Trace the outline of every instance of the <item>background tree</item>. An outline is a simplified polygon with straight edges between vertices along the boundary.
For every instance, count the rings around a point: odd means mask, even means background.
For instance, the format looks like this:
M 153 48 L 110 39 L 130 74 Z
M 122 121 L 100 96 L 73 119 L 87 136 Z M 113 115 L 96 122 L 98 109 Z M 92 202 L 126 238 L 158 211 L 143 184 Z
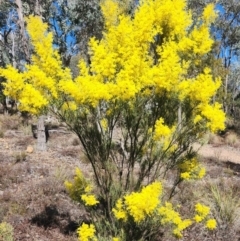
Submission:
M 193 10 L 193 14 L 196 18 L 207 3 L 216 2 L 216 8 L 218 11 L 218 16 L 215 21 L 212 25 L 211 32 L 215 40 L 215 47 L 212 53 L 213 57 L 211 57 L 212 61 L 212 67 L 215 74 L 222 77 L 223 83 L 222 87 L 218 93 L 218 99 L 223 103 L 224 109 L 227 114 L 231 114 L 232 107 L 230 106 L 234 106 L 233 100 L 235 93 L 232 92 L 233 79 L 230 80 L 230 76 L 232 71 L 234 71 L 236 65 L 235 63 L 239 61 L 240 33 L 240 2 L 236 0 L 229 0 L 231 1 L 223 0 L 216 1 L 212 0 L 205 0 L 199 1 L 193 0 L 189 0 L 188 5 L 189 9 Z
M 2 66 L 12 63 L 21 70 L 24 64 L 30 61 L 31 47 L 28 43 L 28 41 L 24 27 L 25 23 L 24 18 L 31 15 L 31 14 L 40 16 L 44 22 L 48 23 L 49 29 L 53 32 L 54 36 L 53 44 L 57 47 L 64 65 L 66 66 L 70 66 L 74 75 L 78 73 L 76 66 L 80 56 L 84 56 L 85 60 L 89 58 L 87 48 L 88 42 L 90 37 L 94 36 L 101 40 L 103 27 L 103 20 L 99 5 L 100 1 L 98 0 L 91 1 L 75 0 L 68 1 L 60 0 L 53 1 L 47 0 L 18 0 L 14 1 L 2 1 L 0 4 L 0 10 L 1 14 L 0 19 L 0 25 L 2 35 L 0 48 L 1 54 L 1 62 Z M 126 0 L 121 2 L 125 7 L 126 11 L 130 11 L 134 6 L 133 1 Z
M 67 1 L 61 0 L 51 1 L 45 0 L 37 1 L 27 0 L 23 0 L 23 3 L 25 10 L 24 12 L 26 17 L 32 14 L 41 16 L 43 21 L 47 23 L 51 30 L 54 34 L 54 43 L 57 47 L 62 59 L 65 66 L 69 66 L 71 57 L 81 52 L 81 54 L 87 55 L 86 48 L 87 50 L 87 44 L 90 37 L 95 36 L 101 39 L 102 25 L 102 17 L 101 12 L 99 6 L 99 0 L 89 1 L 75 0 Z
M 230 114 L 230 110 L 229 106 L 233 104 L 232 102 L 233 98 L 228 99 L 229 91 L 229 76 L 234 62 L 236 62 L 239 55 L 240 45 L 240 2 L 235 0 L 227 1 L 219 1 L 221 8 L 221 13 L 215 24 L 214 28 L 214 32 L 215 38 L 220 37 L 219 41 L 220 43 L 218 57 L 223 60 L 223 65 L 226 70 L 225 80 L 223 85 L 224 91 L 224 98 L 223 102 L 225 111 L 226 113 Z M 234 93 L 231 93 L 232 97 Z
M 2 1 L 0 4 L 0 11 L 1 15 L 0 20 L 0 32 L 1 36 L 0 41 L 0 65 L 3 66 L 10 64 L 20 69 L 22 69 L 25 63 L 29 61 L 30 56 L 28 40 L 24 26 L 24 23 L 22 19 L 23 15 L 22 14 L 19 18 L 18 14 L 21 14 L 21 2 L 19 1 L 16 2 L 12 1 Z M 5 108 L 7 112 L 7 105 L 8 100 L 3 94 L 1 89 L 1 103 Z M 2 77 L 1 81 L 1 85 L 5 81 Z

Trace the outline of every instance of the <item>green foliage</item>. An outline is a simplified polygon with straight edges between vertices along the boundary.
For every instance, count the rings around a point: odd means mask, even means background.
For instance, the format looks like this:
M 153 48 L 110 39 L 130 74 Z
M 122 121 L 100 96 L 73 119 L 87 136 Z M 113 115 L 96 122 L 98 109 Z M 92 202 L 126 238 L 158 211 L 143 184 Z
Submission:
M 5 241 L 14 241 L 13 234 L 13 229 L 12 225 L 6 222 L 2 222 L 1 224 L 0 222 L 0 240 Z
M 71 198 L 76 201 L 81 202 L 81 195 L 82 195 L 87 191 L 85 190 L 90 188 L 89 187 L 90 183 L 85 179 L 80 169 L 78 168 L 76 168 L 76 170 L 73 182 L 67 181 L 65 181 L 65 186 Z

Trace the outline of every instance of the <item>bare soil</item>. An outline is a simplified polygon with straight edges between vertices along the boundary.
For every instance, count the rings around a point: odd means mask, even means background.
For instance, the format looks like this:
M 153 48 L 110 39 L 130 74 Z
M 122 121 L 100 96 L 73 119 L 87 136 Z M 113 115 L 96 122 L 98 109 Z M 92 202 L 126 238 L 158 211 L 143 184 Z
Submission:
M 240 163 L 240 149 L 229 146 L 224 145 L 220 146 L 215 146 L 210 144 L 206 144 L 199 150 L 199 154 L 209 159 L 217 159 L 221 161 L 227 162 Z
M 91 176 L 91 171 L 87 169 L 87 164 L 81 161 L 82 151 L 80 146 L 73 134 L 66 132 L 56 132 L 50 133 L 50 139 L 47 144 L 48 148 L 47 152 L 37 152 L 35 149 L 36 141 L 31 134 L 27 135 L 20 131 L 12 130 L 8 130 L 0 141 L 0 222 L 5 221 L 11 224 L 14 228 L 14 241 L 48 241 L 55 240 L 73 241 L 77 240 L 75 232 L 80 222 L 84 221 L 84 214 L 80 207 L 69 198 L 64 187 L 64 181 L 73 177 L 75 168 L 78 167 L 86 173 L 86 175 Z M 26 149 L 30 150 L 29 154 Z

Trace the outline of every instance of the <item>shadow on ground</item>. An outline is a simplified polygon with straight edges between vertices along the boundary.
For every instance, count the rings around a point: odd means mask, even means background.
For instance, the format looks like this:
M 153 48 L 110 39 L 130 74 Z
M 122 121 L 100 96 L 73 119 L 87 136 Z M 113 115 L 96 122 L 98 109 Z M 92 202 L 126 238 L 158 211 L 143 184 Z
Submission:
M 79 226 L 78 222 L 73 221 L 70 219 L 70 215 L 67 213 L 59 213 L 56 206 L 55 205 L 46 206 L 44 211 L 36 215 L 31 219 L 31 223 L 41 227 L 44 227 L 45 229 L 52 228 L 59 228 L 60 232 L 64 234 L 70 234 L 76 231 L 76 230 Z

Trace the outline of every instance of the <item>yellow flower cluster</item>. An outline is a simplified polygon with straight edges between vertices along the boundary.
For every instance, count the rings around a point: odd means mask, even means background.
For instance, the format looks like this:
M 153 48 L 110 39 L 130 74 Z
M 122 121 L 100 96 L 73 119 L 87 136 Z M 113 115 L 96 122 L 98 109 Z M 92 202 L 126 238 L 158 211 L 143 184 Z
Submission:
M 124 202 L 126 206 L 126 210 L 127 210 L 130 216 L 132 216 L 135 222 L 138 223 L 144 220 L 146 216 L 151 216 L 154 212 L 156 208 L 159 204 L 160 200 L 159 198 L 162 193 L 162 186 L 160 182 L 155 182 L 143 188 L 141 192 L 139 193 L 134 192 L 130 194 L 125 196 L 125 200 Z
M 198 203 L 195 206 L 195 210 L 196 214 L 194 218 L 194 219 L 197 223 L 205 221 L 210 212 L 210 208 L 202 204 Z M 206 227 L 210 230 L 212 230 L 216 228 L 217 224 L 215 219 L 208 219 L 205 223 Z
M 125 207 L 122 199 L 118 199 L 116 203 L 116 208 L 114 208 L 112 209 L 113 213 L 118 220 L 128 221 L 127 220 L 127 210 L 126 212 Z
M 180 168 L 181 175 L 180 173 L 181 178 L 185 180 L 196 179 L 200 179 L 204 177 L 206 172 L 204 167 L 201 166 L 196 158 L 195 157 L 188 160 L 184 160 L 183 162 L 178 165 L 179 170 Z
M 145 187 L 138 193 L 134 192 L 130 194 L 125 196 L 117 201 L 115 208 L 112 210 L 115 217 L 119 220 L 121 220 L 125 223 L 132 219 L 136 224 L 140 224 L 146 221 L 148 217 L 158 221 L 163 225 L 169 225 L 173 227 L 172 233 L 177 237 L 180 238 L 182 237 L 182 231 L 189 227 L 193 222 L 200 223 L 198 222 L 206 221 L 205 225 L 209 230 L 213 230 L 216 226 L 216 219 L 210 219 L 206 220 L 210 213 L 210 208 L 206 206 L 199 203 L 196 204 L 195 207 L 196 214 L 193 219 L 182 219 L 179 213 L 175 211 L 172 204 L 168 202 L 164 204 L 161 203 L 162 186 L 160 182 L 155 182 Z
M 93 206 L 99 203 L 99 202 L 93 194 L 91 194 L 92 189 L 93 189 L 91 185 L 89 183 L 84 177 L 83 174 L 79 168 L 76 168 L 75 174 L 73 182 L 65 181 L 65 183 L 64 183 L 66 188 L 69 193 L 70 197 L 74 200 L 79 201 L 83 201 L 86 206 Z
M 63 69 L 58 51 L 53 48 L 53 38 L 52 33 L 48 33 L 47 30 L 48 26 L 42 22 L 40 18 L 31 16 L 27 21 L 28 27 L 27 27 L 35 52 L 31 57 L 31 65 L 26 65 L 24 73 L 21 73 L 13 67 L 9 66 L 5 69 L 0 69 L 0 75 L 5 77 L 8 81 L 5 85 L 4 94 L 12 97 L 18 100 L 20 104 L 19 108 L 22 110 L 37 114 L 45 107 L 49 105 L 54 100 L 59 97 L 59 89 L 58 84 L 61 79 L 68 80 L 66 79 L 71 79 L 71 73 L 69 69 Z
M 108 122 L 106 118 L 105 118 L 101 120 L 100 123 L 101 127 L 103 131 L 106 131 L 108 126 Z
M 120 241 L 120 239 L 116 237 L 115 237 L 111 240 L 114 241 Z
M 102 13 L 105 18 L 105 26 L 107 26 L 108 27 L 112 25 L 116 25 L 118 21 L 118 17 L 121 13 L 122 15 L 122 9 L 121 9 L 118 1 L 106 0 L 104 2 L 104 4 L 101 4 L 101 9 Z
M 73 101 L 68 101 L 70 102 L 66 102 L 62 105 L 61 109 L 64 111 L 76 111 L 77 110 L 77 106 L 75 102 Z
M 93 206 L 97 204 L 98 203 L 99 203 L 94 195 L 90 194 L 85 194 L 81 195 L 82 202 L 83 200 L 85 204 L 87 206 Z
M 212 230 L 216 228 L 217 224 L 217 223 L 215 219 L 209 219 L 206 223 L 206 227 L 210 230 Z
M 158 50 L 161 60 L 159 64 L 154 66 L 152 64 L 153 59 L 149 55 L 149 45 L 158 33 L 162 34 L 163 28 L 167 25 L 169 33 L 182 37 L 186 35 L 186 30 L 191 21 L 191 15 L 184 11 L 184 1 L 142 1 L 138 10 L 137 10 L 133 19 L 120 13 L 116 2 L 108 0 L 103 3 L 102 7 L 106 22 L 112 23 L 107 25 L 107 29 L 103 40 L 99 41 L 95 39 L 91 39 L 90 43 L 91 63 L 90 69 L 93 75 L 86 71 L 86 67 L 81 66 L 81 74 L 83 78 L 79 77 L 77 83 L 73 83 L 72 88 L 70 83 L 63 83 L 63 89 L 78 100 L 83 101 L 93 99 L 97 101 L 101 99 L 108 100 L 112 98 L 130 99 L 140 92 L 145 86 L 154 86 L 160 89 L 166 89 L 169 91 L 176 91 L 182 75 L 186 73 L 189 64 L 185 64 L 181 63 L 179 55 L 179 46 L 184 46 L 179 39 L 179 43 L 171 40 L 165 42 Z M 84 97 L 86 93 L 82 94 L 78 97 L 74 93 L 74 86 L 77 87 L 90 87 L 87 93 L 96 86 L 98 94 L 93 90 L 90 96 Z M 194 35 L 191 40 L 193 44 L 197 42 L 196 50 L 199 50 L 199 33 L 202 29 L 195 29 L 198 37 L 194 43 Z M 210 38 L 204 38 L 210 47 L 212 42 Z M 209 47 L 204 47 L 203 55 L 211 49 Z M 189 52 L 186 48 L 190 44 L 186 44 L 185 48 L 182 47 L 184 51 Z M 203 89 L 199 86 L 198 90 L 203 94 Z M 206 36 L 205 31 L 202 35 Z M 106 11 L 110 9 L 115 11 Z M 92 80 L 86 82 L 86 79 Z M 82 86 L 83 81 L 86 83 Z M 90 86 L 92 82 L 94 86 Z M 214 83 L 211 78 L 211 83 Z M 177 16 L 176 11 L 179 13 Z M 109 18 L 114 20 L 108 20 Z
M 155 182 L 145 187 L 140 191 L 142 192 L 134 192 L 124 197 L 124 202 L 121 198 L 117 201 L 116 208 L 112 209 L 114 214 L 117 219 L 123 219 L 123 221 L 127 221 L 128 216 L 130 216 L 137 223 L 143 222 L 145 218 L 153 215 L 156 209 L 160 203 L 160 199 L 159 199 L 162 193 L 162 186 L 160 182 Z
M 190 28 L 193 24 L 191 13 L 186 10 L 186 0 L 142 0 L 132 17 L 126 14 L 124 9 L 115 0 L 103 0 L 101 6 L 105 20 L 106 28 L 101 41 L 92 38 L 89 43 L 91 62 L 90 66 L 82 59 L 79 64 L 80 75 L 73 80 L 69 68 L 63 68 L 57 50 L 52 47 L 53 35 L 47 31 L 47 26 L 37 17 L 29 17 L 27 28 L 36 53 L 32 55 L 32 65 L 25 65 L 25 70 L 22 74 L 10 66 L 5 69 L 0 69 L 0 75 L 7 79 L 4 93 L 18 100 L 22 109 L 36 114 L 48 105 L 65 95 L 71 104 L 62 107 L 75 111 L 81 106 L 91 106 L 95 107 L 102 101 L 114 103 L 118 100 L 131 102 L 137 95 L 146 97 L 146 93 L 155 93 L 161 97 L 161 93 L 168 93 L 181 101 L 189 98 L 195 110 L 192 122 L 196 124 L 201 121 L 212 131 L 223 130 L 225 117 L 219 104 L 211 105 L 211 99 L 220 85 L 220 80 L 213 81 L 211 72 L 207 69 L 188 80 L 189 68 L 193 65 L 195 60 L 199 60 L 210 51 L 213 41 L 210 37 L 209 25 L 215 19 L 214 5 L 208 5 L 205 9 L 201 18 L 197 20 L 198 24 L 194 27 Z M 156 138 L 170 134 L 170 127 L 164 125 L 164 119 L 159 119 L 156 125 Z M 156 41 L 156 36 L 164 40 L 157 46 L 155 53 L 150 51 L 152 43 Z
M 79 237 L 79 241 L 97 241 L 97 239 L 95 235 L 96 229 L 95 231 L 95 226 L 92 224 L 89 225 L 84 223 L 78 228 L 77 233 Z
M 164 122 L 163 118 L 160 118 L 160 119 L 156 121 L 155 128 L 154 136 L 154 140 L 160 140 L 162 138 L 169 137 L 172 133 L 174 129 L 175 128 L 170 129 L 167 125 L 164 125 Z
M 81 171 L 79 168 L 76 168 L 75 170 L 75 174 L 73 182 L 67 181 L 64 182 L 66 188 L 69 193 L 70 197 L 74 200 L 79 200 L 79 198 L 84 192 L 84 191 L 88 184 Z
M 125 196 L 117 201 L 115 208 L 112 210 L 115 217 L 119 220 L 126 222 L 132 219 L 135 223 L 139 224 L 147 220 L 148 217 L 154 218 L 155 220 L 159 220 L 162 225 L 173 225 L 173 230 L 172 232 L 176 237 L 181 238 L 182 236 L 182 231 L 191 225 L 194 221 L 198 223 L 206 220 L 206 219 L 210 213 L 210 208 L 197 202 L 195 206 L 196 215 L 194 216 L 193 220 L 189 219 L 182 219 L 179 213 L 175 211 L 171 203 L 167 202 L 163 205 L 160 200 L 162 192 L 162 186 L 160 182 L 155 182 L 145 187 L 139 192 L 134 192 L 130 194 Z M 216 227 L 216 221 L 213 219 L 208 219 L 205 224 L 210 231 Z
M 178 212 L 174 210 L 174 209 L 171 203 L 167 202 L 163 205 L 160 200 L 160 197 L 162 193 L 162 186 L 160 182 L 155 182 L 143 188 L 141 192 L 136 193 L 136 192 L 125 196 L 117 201 L 116 206 L 113 210 L 115 217 L 119 220 L 126 222 L 133 217 L 134 222 L 138 224 L 146 221 L 148 216 L 155 219 L 155 220 L 159 220 L 162 225 L 171 225 L 174 227 L 172 232 L 176 237 L 181 238 L 182 236 L 182 231 L 189 227 L 193 222 L 193 220 L 187 219 L 183 220 Z M 210 229 L 213 225 L 213 221 L 210 219 L 206 226 Z M 198 209 L 198 214 L 200 214 L 200 209 Z
M 151 133 L 153 137 L 153 139 L 156 143 L 157 148 L 159 148 L 158 144 L 160 144 L 164 150 L 168 149 L 168 151 L 172 152 L 175 150 L 176 146 L 177 145 L 172 144 L 170 145 L 172 137 L 176 129 L 176 127 L 175 125 L 170 128 L 168 125 L 164 124 L 164 119 L 162 118 L 160 118 L 156 121 L 154 131 L 152 134 L 152 129 L 149 130 L 149 134 Z
M 217 16 L 216 12 L 214 10 L 214 6 L 215 8 L 214 4 L 210 4 L 206 6 L 203 12 L 203 18 L 205 23 L 208 24 L 213 23 Z
M 226 118 L 224 112 L 223 112 L 220 104 L 218 103 L 213 104 L 215 105 L 199 105 L 199 108 L 203 117 L 205 117 L 207 120 L 207 124 L 206 126 L 213 132 L 215 132 L 219 130 L 223 130 L 225 127 L 224 123 Z
M 206 218 L 210 211 L 210 208 L 206 206 L 199 203 L 198 202 L 195 206 L 195 210 L 197 214 L 196 214 L 194 218 L 196 222 L 200 222 L 204 220 Z
M 206 219 L 210 213 L 210 208 L 206 206 L 199 203 L 196 204 L 195 207 L 196 214 L 193 220 L 188 219 L 184 220 L 182 220 L 178 212 L 176 212 L 173 208 L 172 204 L 166 201 L 165 205 L 161 206 L 158 210 L 158 212 L 161 217 L 161 223 L 164 224 L 169 224 L 174 226 L 173 233 L 176 237 L 181 238 L 182 236 L 182 231 L 191 225 L 194 221 L 197 223 L 201 222 L 206 220 Z M 214 219 L 208 219 L 205 224 L 208 229 L 212 230 L 216 228 L 216 220 Z
M 179 214 L 179 213 L 174 210 L 171 203 L 167 202 L 162 206 L 158 209 L 158 213 L 161 217 L 161 223 L 164 224 L 169 224 L 174 225 L 173 233 L 176 237 L 180 238 L 182 237 L 182 233 L 181 232 L 192 224 L 192 221 L 189 219 L 182 220 L 182 219 Z

